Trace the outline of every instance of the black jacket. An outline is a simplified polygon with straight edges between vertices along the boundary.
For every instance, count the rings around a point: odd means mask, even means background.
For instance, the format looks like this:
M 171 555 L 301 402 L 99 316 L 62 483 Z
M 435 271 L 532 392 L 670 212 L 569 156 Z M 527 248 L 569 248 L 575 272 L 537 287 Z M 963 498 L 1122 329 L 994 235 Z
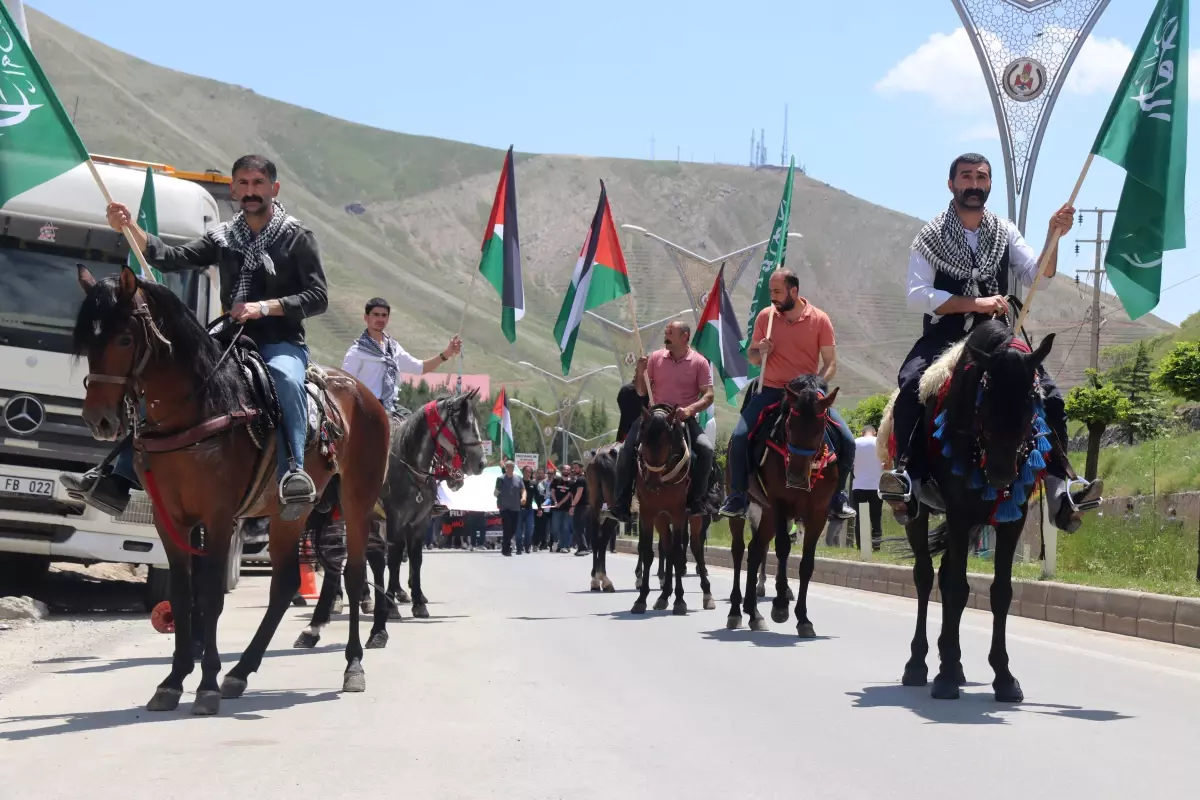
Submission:
M 327 284 L 315 238 L 312 232 L 302 225 L 282 233 L 267 251 L 275 265 L 275 275 L 268 275 L 264 269 L 256 271 L 248 296 L 248 302 L 278 299 L 283 303 L 284 315 L 251 320 L 245 326 L 244 333 L 259 344 L 289 342 L 300 345 L 305 344 L 303 318 L 324 313 L 328 304 Z M 179 246 L 169 246 L 156 236 L 147 233 L 146 258 L 150 264 L 164 272 L 201 269 L 217 265 L 220 277 L 220 296 L 223 309 L 229 312 L 233 303 L 232 294 L 244 259 L 237 251 L 220 246 L 207 232 L 204 236 Z

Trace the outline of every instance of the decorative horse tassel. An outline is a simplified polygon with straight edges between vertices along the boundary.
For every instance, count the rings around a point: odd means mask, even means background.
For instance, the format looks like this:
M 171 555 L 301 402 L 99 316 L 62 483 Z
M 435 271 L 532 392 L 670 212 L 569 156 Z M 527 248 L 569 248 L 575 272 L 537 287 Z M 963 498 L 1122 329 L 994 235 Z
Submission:
M 1027 498 L 1027 493 L 1024 485 L 1020 483 L 1015 483 L 1010 490 L 1010 497 L 1013 502 L 1018 505 L 1026 502 Z
M 997 499 L 997 491 L 995 487 L 987 485 L 982 493 L 981 498 L 986 501 L 991 501 Z
M 941 454 L 944 458 L 950 459 L 952 456 L 952 449 L 949 441 L 947 441 L 942 449 Z
M 955 460 L 952 465 L 951 472 L 957 476 L 962 476 L 966 474 L 965 466 L 961 460 Z
M 1019 504 L 1016 500 L 1016 493 L 1017 487 L 1013 487 L 1013 489 L 1005 491 L 1005 498 L 997 506 L 993 518 L 998 523 L 1004 523 L 1017 521 L 1021 518 L 1021 514 Z
M 1051 451 L 1052 447 L 1048 440 L 1045 436 L 1039 436 L 1037 440 L 1037 445 L 1036 449 L 1041 453 L 1047 453 Z
M 1039 449 L 1034 448 L 1030 453 L 1026 463 L 1027 466 L 1036 472 L 1046 468 L 1046 463 Z
M 1019 471 L 1017 485 L 1028 485 L 1033 483 L 1036 479 L 1036 474 L 1028 458 Z
M 980 489 L 984 488 L 984 478 L 982 470 L 977 467 L 972 471 L 967 483 L 967 487 L 970 489 Z
M 944 410 L 935 417 L 934 424 L 944 429 L 945 424 L 947 415 L 947 412 Z

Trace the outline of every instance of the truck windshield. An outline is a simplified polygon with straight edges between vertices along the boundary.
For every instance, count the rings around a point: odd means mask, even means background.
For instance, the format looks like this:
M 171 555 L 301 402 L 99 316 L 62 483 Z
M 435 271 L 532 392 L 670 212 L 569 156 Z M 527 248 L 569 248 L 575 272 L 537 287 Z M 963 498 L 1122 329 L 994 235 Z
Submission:
M 70 353 L 71 333 L 84 294 L 78 282 L 76 265 L 82 263 L 97 280 L 117 274 L 123 263 L 92 258 L 84 258 L 67 248 L 54 248 L 29 243 L 19 248 L 15 239 L 0 236 L 0 345 Z M 164 282 L 195 311 L 198 294 L 208 294 L 200 290 L 199 283 L 203 278 L 198 272 L 164 275 Z

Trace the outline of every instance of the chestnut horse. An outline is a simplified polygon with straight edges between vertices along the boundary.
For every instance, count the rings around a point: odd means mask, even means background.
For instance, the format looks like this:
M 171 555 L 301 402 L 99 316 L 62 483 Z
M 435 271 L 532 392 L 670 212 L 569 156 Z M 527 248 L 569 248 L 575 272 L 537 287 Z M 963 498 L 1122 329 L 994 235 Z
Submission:
M 636 495 L 639 506 L 639 566 L 641 576 L 648 576 L 654 559 L 654 532 L 658 532 L 666 568 L 662 592 L 655 605 L 655 610 L 665 610 L 671 591 L 672 575 L 675 583 L 675 602 L 671 611 L 679 616 L 687 613 L 682 580 L 685 564 L 685 550 L 688 539 L 685 526 L 690 525 L 690 538 L 698 544 L 701 534 L 701 519 L 699 515 L 688 518 L 686 504 L 690 480 L 697 479 L 691 474 L 692 458 L 685 425 L 676 419 L 676 407 L 663 403 L 641 411 L 642 420 L 637 459 Z M 701 545 L 693 551 L 698 553 L 697 572 L 700 577 L 704 610 L 715 609 Z M 645 613 L 650 584 L 649 579 L 642 579 L 639 594 L 631 611 L 635 614 Z
M 837 397 L 838 389 L 829 392 L 824 381 L 815 375 L 803 375 L 790 382 L 778 409 L 783 416 L 781 438 L 772 432 L 763 463 L 754 467 L 750 484 L 751 511 L 757 506 L 762 517 L 756 521 L 751 515 L 753 532 L 747 566 L 747 591 L 744 600 L 741 592 L 740 569 L 744 547 L 745 518 L 730 518 L 731 548 L 735 574 L 727 627 L 734 630 L 741 625 L 743 603 L 752 631 L 766 630 L 767 626 L 757 609 L 757 595 L 753 581 L 766 557 L 768 543 L 774 538 L 778 563 L 776 575 L 777 594 L 772 606 L 772 620 L 778 623 L 786 622 L 788 617 L 787 561 L 791 546 L 789 527 L 794 520 L 802 523 L 804 533 L 802 557 L 799 570 L 800 590 L 796 597 L 797 634 L 803 638 L 813 638 L 816 634 L 807 612 L 807 591 L 815 565 L 816 548 L 827 521 L 830 502 L 836 489 L 837 476 L 832 447 L 826 439 L 827 413 Z
M 274 478 L 276 433 L 256 406 L 239 362 L 250 357 L 220 346 L 178 297 L 163 285 L 141 281 L 128 269 L 98 282 L 81 266 L 78 279 L 86 294 L 76 320 L 72 344 L 76 356 L 86 356 L 89 368 L 82 416 L 96 439 L 115 440 L 130 420 L 129 410 L 141 399 L 145 404 L 146 420 L 133 422 L 136 471 L 154 506 L 154 521 L 170 565 L 170 599 L 175 621 L 175 646 L 171 672 L 159 685 L 147 708 L 152 711 L 174 710 L 181 698 L 184 680 L 194 669 L 192 646 L 192 556 L 225 565 L 237 518 L 271 517 L 269 547 L 272 569 L 269 606 L 249 646 L 218 688 L 221 660 L 217 648 L 217 628 L 224 597 L 220 584 L 221 568 L 198 567 L 197 595 L 203 624 L 202 677 L 191 713 L 216 714 L 221 699 L 240 698 L 299 586 L 299 543 L 308 514 L 291 521 L 281 519 Z M 368 520 L 387 473 L 388 413 L 367 387 L 342 370 L 309 368 L 322 385 L 331 418 L 337 421 L 330 440 L 318 435 L 322 453 L 313 445 L 305 454 L 304 466 L 322 496 L 333 475 L 340 475 L 340 504 L 347 530 L 346 585 L 351 598 L 363 597 Z M 359 603 L 352 603 L 343 692 L 366 691 L 359 630 Z

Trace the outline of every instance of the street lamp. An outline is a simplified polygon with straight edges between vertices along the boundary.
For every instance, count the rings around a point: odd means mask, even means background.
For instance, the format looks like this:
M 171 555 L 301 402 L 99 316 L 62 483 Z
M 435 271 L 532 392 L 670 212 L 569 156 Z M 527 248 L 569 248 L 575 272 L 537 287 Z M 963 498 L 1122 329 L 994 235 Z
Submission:
M 586 402 L 580 400 L 584 386 L 589 378 L 594 375 L 607 370 L 618 369 L 616 365 L 607 365 L 568 379 L 542 369 L 526 361 L 520 361 L 519 364 L 537 372 L 543 375 L 549 385 L 557 407 L 560 411 L 560 422 L 569 428 L 574 408 Z M 561 387 L 571 386 L 574 391 L 574 397 L 559 392 Z M 564 457 L 566 454 L 566 448 L 564 443 Z
M 560 412 L 556 411 L 548 412 L 515 398 L 509 398 L 508 403 L 524 407 L 529 413 L 534 422 L 541 444 L 543 457 L 549 459 L 549 451 L 543 426 L 536 416 L 539 414 L 545 417 L 558 417 Z
M 583 458 L 583 450 L 590 449 L 583 446 L 610 437 L 615 437 L 618 431 L 614 429 L 592 437 L 585 437 L 560 427 L 555 429 L 569 436 L 575 443 L 581 459 Z

